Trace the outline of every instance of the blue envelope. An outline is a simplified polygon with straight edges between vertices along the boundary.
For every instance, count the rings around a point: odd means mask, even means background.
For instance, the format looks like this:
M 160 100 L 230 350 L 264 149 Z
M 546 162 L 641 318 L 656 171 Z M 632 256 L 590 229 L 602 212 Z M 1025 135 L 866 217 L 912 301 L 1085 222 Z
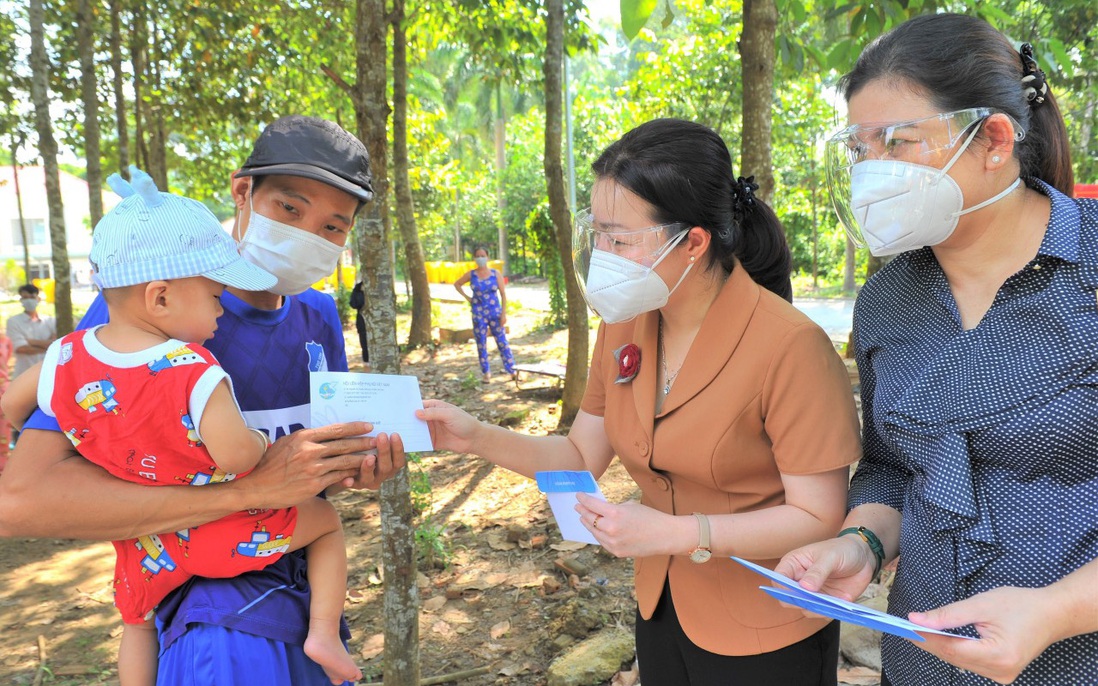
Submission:
M 780 601 L 834 619 L 863 626 L 922 642 L 924 638 L 914 631 L 888 621 L 883 621 L 867 614 L 852 612 L 835 605 L 818 601 L 808 596 L 784 589 L 770 586 L 760 586 L 761 590 Z
M 920 633 L 930 633 L 971 640 L 978 640 L 973 637 L 959 635 L 948 632 L 919 626 L 905 619 L 854 603 L 821 593 L 812 592 L 802 588 L 796 581 L 749 561 L 733 556 L 732 559 L 751 570 L 784 587 L 760 586 L 760 589 L 778 600 L 827 617 L 867 627 L 917 641 L 926 641 Z

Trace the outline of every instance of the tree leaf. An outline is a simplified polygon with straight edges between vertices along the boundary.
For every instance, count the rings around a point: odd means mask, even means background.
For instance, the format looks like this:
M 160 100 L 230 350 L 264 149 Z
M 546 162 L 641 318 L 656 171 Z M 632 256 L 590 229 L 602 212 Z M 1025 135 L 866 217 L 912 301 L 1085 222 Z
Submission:
M 620 0 L 620 7 L 623 32 L 629 40 L 633 40 L 644 27 L 657 5 L 657 0 Z

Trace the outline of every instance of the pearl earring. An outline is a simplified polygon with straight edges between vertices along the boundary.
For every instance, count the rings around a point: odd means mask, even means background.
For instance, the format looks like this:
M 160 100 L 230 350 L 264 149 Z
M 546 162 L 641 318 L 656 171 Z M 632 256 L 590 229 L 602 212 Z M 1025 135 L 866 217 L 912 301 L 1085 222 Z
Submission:
M 993 155 L 991 159 L 993 163 L 998 164 L 1001 162 L 1001 157 L 998 155 Z
M 694 262 L 696 258 L 696 256 L 691 256 L 690 258 L 690 262 Z

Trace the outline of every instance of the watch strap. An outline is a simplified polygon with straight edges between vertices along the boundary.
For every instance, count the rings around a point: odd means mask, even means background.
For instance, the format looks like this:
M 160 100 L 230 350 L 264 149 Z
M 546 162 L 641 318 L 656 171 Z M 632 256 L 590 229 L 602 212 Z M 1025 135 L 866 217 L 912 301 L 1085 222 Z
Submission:
M 697 548 L 700 549 L 711 550 L 711 537 L 710 524 L 706 515 L 695 511 L 693 514 L 698 520 L 699 524 L 699 540 Z

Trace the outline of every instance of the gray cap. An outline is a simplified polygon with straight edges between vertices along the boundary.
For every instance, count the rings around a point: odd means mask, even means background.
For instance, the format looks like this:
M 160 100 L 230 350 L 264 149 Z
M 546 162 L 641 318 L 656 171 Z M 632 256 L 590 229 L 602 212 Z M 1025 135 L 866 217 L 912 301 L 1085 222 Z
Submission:
M 317 180 L 344 191 L 365 203 L 374 197 L 368 152 L 362 142 L 335 123 L 318 118 L 299 115 L 290 115 L 278 119 L 266 126 L 255 142 L 252 152 L 236 176 L 290 175 Z

